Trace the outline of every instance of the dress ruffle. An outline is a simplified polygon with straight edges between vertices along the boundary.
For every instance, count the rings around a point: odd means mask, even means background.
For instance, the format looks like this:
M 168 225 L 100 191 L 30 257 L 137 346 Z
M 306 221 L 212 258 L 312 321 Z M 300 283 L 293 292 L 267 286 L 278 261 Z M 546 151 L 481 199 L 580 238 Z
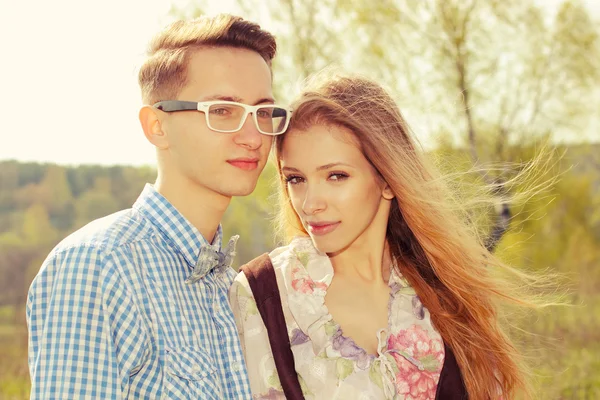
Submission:
M 399 389 L 409 383 L 397 381 L 405 375 L 401 368 L 405 362 L 415 365 L 417 373 L 435 374 L 431 377 L 437 383 L 440 371 L 424 370 L 424 365 L 411 346 L 398 347 L 401 342 L 398 337 L 410 336 L 417 332 L 419 338 L 437 349 L 442 343 L 440 336 L 433 328 L 427 310 L 424 309 L 415 292 L 400 274 L 397 268 L 392 268 L 389 281 L 390 293 L 388 320 L 388 326 L 377 333 L 378 343 L 378 355 L 370 355 L 351 338 L 344 336 L 341 327 L 336 323 L 325 304 L 325 297 L 334 275 L 334 270 L 329 257 L 315 248 L 310 237 L 295 237 L 289 245 L 275 250 L 270 254 L 273 265 L 280 270 L 287 296 L 287 301 L 290 313 L 298 327 L 291 334 L 292 343 L 305 343 L 310 340 L 316 358 L 336 360 L 338 372 L 343 376 L 348 376 L 356 372 L 363 371 L 381 388 L 386 398 L 396 398 Z M 441 367 L 443 356 L 443 351 L 436 353 L 435 361 Z

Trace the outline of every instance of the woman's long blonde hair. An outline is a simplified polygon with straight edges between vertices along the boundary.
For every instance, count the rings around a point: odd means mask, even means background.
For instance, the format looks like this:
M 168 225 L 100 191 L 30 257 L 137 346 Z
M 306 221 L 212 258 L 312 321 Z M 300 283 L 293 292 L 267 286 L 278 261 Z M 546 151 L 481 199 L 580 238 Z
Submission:
M 486 249 L 472 229 L 458 213 L 449 193 L 439 174 L 426 162 L 423 152 L 417 149 L 405 121 L 393 99 L 381 86 L 365 78 L 328 75 L 312 79 L 295 104 L 289 131 L 303 131 L 315 125 L 332 125 L 346 127 L 356 136 L 364 154 L 391 188 L 394 194 L 387 230 L 387 238 L 392 256 L 397 262 L 401 273 L 411 284 L 430 313 L 433 323 L 445 342 L 454 352 L 471 399 L 497 399 L 500 392 L 505 399 L 513 398 L 517 391 L 530 396 L 525 365 L 519 352 L 499 324 L 498 300 L 522 306 L 536 306 L 535 298 L 527 290 L 527 285 L 536 279 L 504 264 Z M 278 219 L 280 231 L 285 231 L 287 238 L 306 232 L 292 206 L 281 170 L 281 150 L 286 134 L 276 138 L 275 156 L 280 178 L 280 205 Z

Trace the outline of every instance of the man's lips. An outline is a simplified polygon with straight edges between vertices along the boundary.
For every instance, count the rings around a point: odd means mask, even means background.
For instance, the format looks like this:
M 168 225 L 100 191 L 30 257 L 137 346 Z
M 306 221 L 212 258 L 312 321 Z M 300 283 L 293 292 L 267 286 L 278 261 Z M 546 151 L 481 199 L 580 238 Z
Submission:
M 327 234 L 334 230 L 340 225 L 341 221 L 321 221 L 317 222 L 309 222 L 307 223 L 309 231 L 313 234 L 318 236 Z
M 258 167 L 258 163 L 259 159 L 257 158 L 236 158 L 238 159 L 227 160 L 228 163 L 237 168 L 248 171 L 256 169 Z

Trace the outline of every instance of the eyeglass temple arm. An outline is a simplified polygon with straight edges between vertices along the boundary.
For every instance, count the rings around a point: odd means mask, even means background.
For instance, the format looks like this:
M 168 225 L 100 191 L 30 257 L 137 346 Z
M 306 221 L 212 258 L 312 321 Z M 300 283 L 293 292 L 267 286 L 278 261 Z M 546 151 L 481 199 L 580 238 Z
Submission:
M 272 117 L 276 118 L 277 117 L 283 117 L 287 115 L 288 116 L 292 113 L 290 112 L 292 111 L 281 108 L 274 108 L 273 111 Z
M 170 100 L 168 101 L 162 101 L 158 102 L 153 105 L 156 108 L 166 112 L 192 110 L 197 111 L 199 103 L 187 101 Z

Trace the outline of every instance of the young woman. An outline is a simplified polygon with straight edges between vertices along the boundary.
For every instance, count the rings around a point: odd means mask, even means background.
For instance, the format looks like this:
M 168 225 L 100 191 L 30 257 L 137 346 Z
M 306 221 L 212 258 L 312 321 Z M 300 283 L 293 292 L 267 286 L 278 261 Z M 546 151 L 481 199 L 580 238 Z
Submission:
M 510 280 L 523 275 L 504 265 L 489 253 L 455 211 L 455 207 L 436 173 L 427 165 L 393 99 L 378 85 L 366 79 L 340 76 L 314 81 L 295 103 L 289 130 L 277 138 L 275 155 L 281 179 L 281 226 L 292 241 L 268 254 L 274 268 L 298 379 L 305 399 L 440 399 L 440 374 L 454 359 L 461 386 L 471 399 L 512 398 L 517 391 L 527 387 L 517 351 L 499 326 L 495 303 L 501 299 L 522 303 Z M 229 294 L 244 350 L 254 398 L 263 399 L 285 398 L 264 324 L 245 275 L 240 272 Z M 449 391 L 461 395 L 458 387 Z

